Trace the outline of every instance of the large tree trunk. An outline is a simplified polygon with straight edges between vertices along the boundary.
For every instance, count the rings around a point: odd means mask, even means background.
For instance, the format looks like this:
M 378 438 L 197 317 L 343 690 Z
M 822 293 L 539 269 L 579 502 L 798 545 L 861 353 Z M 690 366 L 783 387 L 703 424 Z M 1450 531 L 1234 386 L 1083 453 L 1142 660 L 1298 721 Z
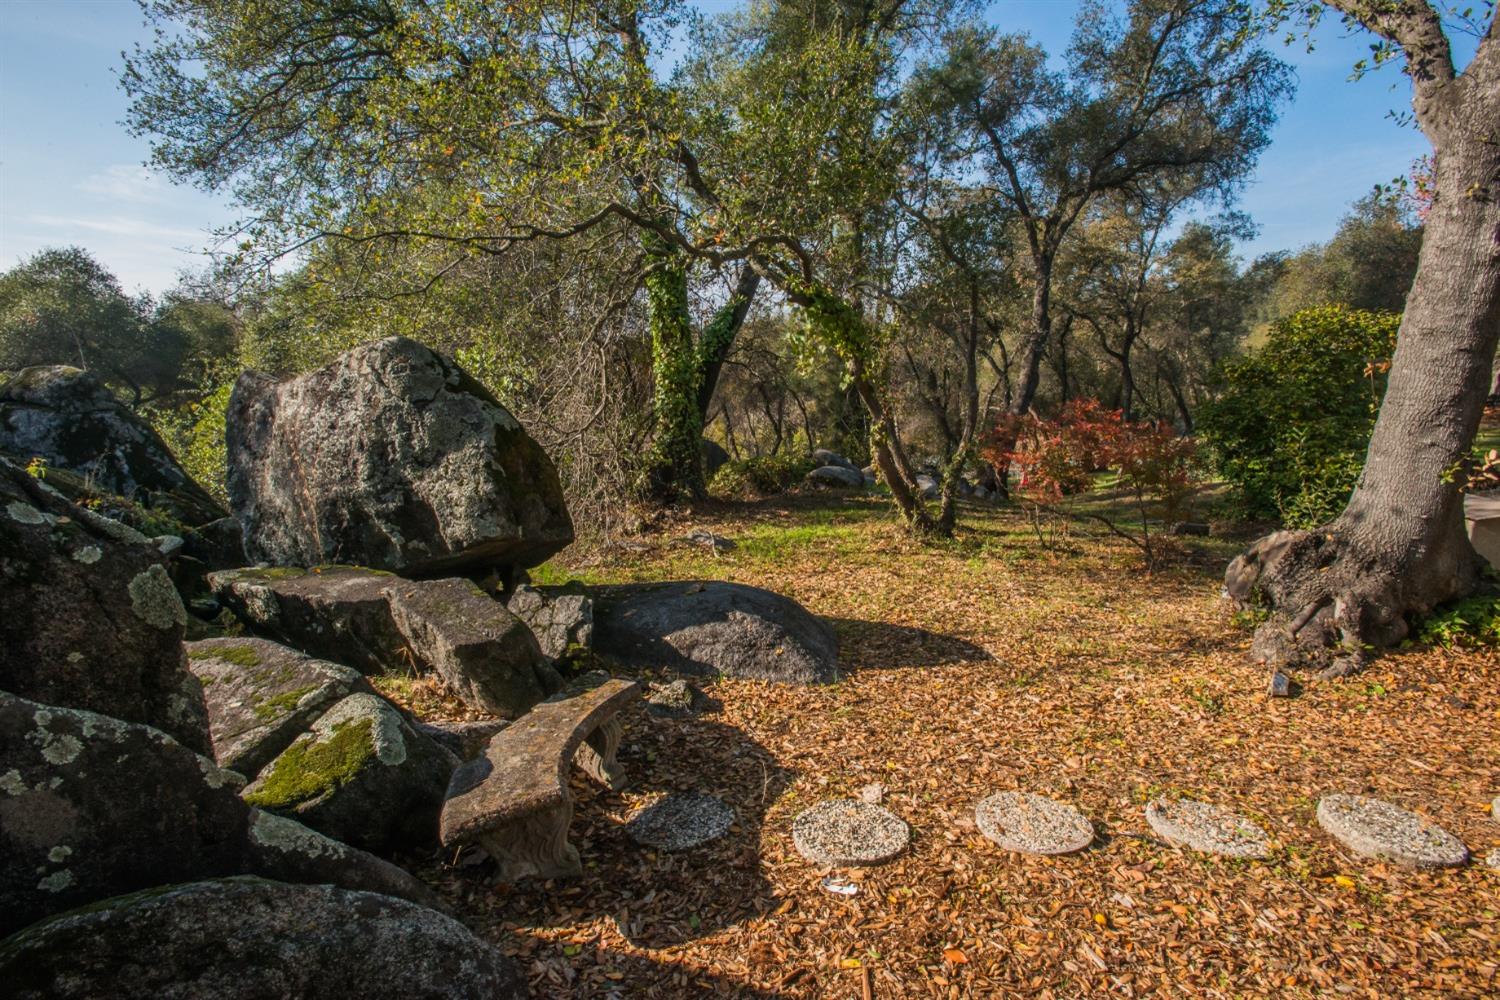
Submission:
M 761 280 L 758 272 L 747 264 L 742 267 L 730 298 L 716 313 L 704 330 L 698 348 L 700 382 L 697 395 L 699 414 L 705 424 L 723 365 L 748 313 Z
M 1271 616 L 1256 632 L 1252 657 L 1276 665 L 1308 660 L 1326 665 L 1325 676 L 1357 670 L 1370 650 L 1396 643 L 1408 633 L 1409 619 L 1473 589 L 1481 563 L 1463 533 L 1462 498 L 1451 471 L 1467 456 L 1481 417 L 1500 328 L 1500 149 L 1492 138 L 1500 124 L 1500 87 L 1494 93 L 1469 95 L 1471 102 L 1488 108 L 1449 109 L 1442 130 L 1423 125 L 1434 140 L 1437 199 L 1426 223 L 1417 275 L 1406 304 L 1388 384 L 1358 485 L 1345 511 L 1331 524 L 1314 531 L 1276 533 L 1258 541 L 1227 568 L 1225 589 L 1240 605 L 1267 608 Z M 1419 107 L 1431 121 L 1435 109 Z
M 653 377 L 653 437 L 646 470 L 646 495 L 661 502 L 701 499 L 706 493 L 701 455 L 701 437 L 720 371 L 747 314 L 760 279 L 749 266 L 743 268 L 731 298 L 715 313 L 699 338 L 695 338 L 687 303 L 688 261 L 683 254 L 662 246 L 660 240 L 649 235 L 644 241 L 652 258 L 644 281 L 647 298 L 647 321 L 651 338 Z
M 1007 412 L 1013 417 L 1021 417 L 1031 409 L 1040 381 L 1040 362 L 1051 335 L 1052 321 L 1050 305 L 1051 256 L 1046 256 L 1034 263 L 1036 286 L 1033 292 L 1029 329 L 1021 346 L 1018 379 L 1011 397 Z M 1009 500 L 1009 461 L 1002 460 L 996 463 L 995 487 L 998 499 Z M 1002 454 L 1013 451 L 1016 443 L 1015 435 L 1002 429 L 994 443 L 994 450 Z
M 666 502 L 699 499 L 706 494 L 699 441 L 702 434 L 702 415 L 698 405 L 700 374 L 696 346 L 687 305 L 687 260 L 678 252 L 654 247 L 659 241 L 648 239 L 648 245 L 654 248 L 644 281 L 647 301 L 647 323 L 651 341 L 653 384 L 653 434 L 645 472 L 645 493 L 654 500 Z

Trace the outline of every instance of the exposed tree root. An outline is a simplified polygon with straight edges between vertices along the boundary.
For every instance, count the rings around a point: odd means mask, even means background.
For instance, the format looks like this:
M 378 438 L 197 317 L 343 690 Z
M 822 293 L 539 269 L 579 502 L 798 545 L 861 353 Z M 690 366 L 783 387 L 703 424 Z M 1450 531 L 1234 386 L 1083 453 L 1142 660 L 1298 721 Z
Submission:
M 1378 650 L 1397 644 L 1408 635 L 1412 620 L 1444 602 L 1468 594 L 1479 581 L 1480 561 L 1465 537 L 1457 531 L 1441 532 L 1436 544 L 1406 547 L 1364 544 L 1356 534 L 1337 522 L 1316 531 L 1279 531 L 1259 539 L 1229 565 L 1225 577 L 1225 592 L 1239 609 L 1270 613 L 1256 630 L 1250 653 L 1251 660 L 1273 667 L 1308 666 L 1319 668 L 1319 677 L 1325 679 L 1357 673 Z

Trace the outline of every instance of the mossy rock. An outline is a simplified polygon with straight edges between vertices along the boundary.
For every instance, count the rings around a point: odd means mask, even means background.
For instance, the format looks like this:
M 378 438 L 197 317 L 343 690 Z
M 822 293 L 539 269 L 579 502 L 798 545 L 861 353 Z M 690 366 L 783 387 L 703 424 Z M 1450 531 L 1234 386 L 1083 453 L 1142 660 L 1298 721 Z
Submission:
M 359 693 L 340 700 L 263 770 L 243 794 L 249 804 L 296 819 L 334 839 L 375 851 L 425 847 L 435 842 L 438 814 L 456 758 L 410 725 L 396 708 L 373 694 Z
M 329 708 L 351 694 L 371 691 L 363 676 L 353 669 L 312 657 L 265 639 L 244 637 L 208 639 L 186 644 L 190 668 L 203 684 L 216 761 L 222 766 L 252 778 L 302 734 Z

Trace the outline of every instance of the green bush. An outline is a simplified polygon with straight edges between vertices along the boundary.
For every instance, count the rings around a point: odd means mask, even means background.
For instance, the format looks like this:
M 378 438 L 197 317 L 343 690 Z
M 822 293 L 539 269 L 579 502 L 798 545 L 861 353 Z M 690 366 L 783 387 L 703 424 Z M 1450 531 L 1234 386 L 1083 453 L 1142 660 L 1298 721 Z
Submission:
M 155 411 L 149 414 L 155 427 L 186 471 L 222 504 L 227 504 L 226 479 L 227 472 L 226 425 L 227 407 L 234 383 L 232 378 L 214 387 L 200 399 L 173 410 Z
M 1201 410 L 1198 427 L 1216 471 L 1232 486 L 1247 517 L 1277 517 L 1290 527 L 1312 527 L 1329 521 L 1344 508 L 1361 470 L 1374 420 L 1384 393 L 1400 317 L 1396 313 L 1360 311 L 1339 306 L 1325 306 L 1301 311 L 1275 323 L 1264 346 L 1222 368 L 1219 397 Z
M 806 456 L 781 455 L 761 456 L 727 462 L 716 473 L 708 486 L 710 493 L 715 496 L 729 498 L 765 496 L 782 492 L 800 481 L 815 465 Z
M 1500 596 L 1493 594 L 1479 594 L 1447 605 L 1435 611 L 1418 625 L 1414 637 L 1417 642 L 1451 648 L 1466 646 L 1493 645 L 1500 642 Z

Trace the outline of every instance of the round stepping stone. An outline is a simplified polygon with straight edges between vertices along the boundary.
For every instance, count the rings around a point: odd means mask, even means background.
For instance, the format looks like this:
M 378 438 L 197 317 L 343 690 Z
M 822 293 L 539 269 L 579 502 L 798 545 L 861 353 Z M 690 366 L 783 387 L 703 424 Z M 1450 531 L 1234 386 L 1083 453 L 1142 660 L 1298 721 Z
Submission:
M 1205 853 L 1234 858 L 1265 858 L 1269 852 L 1268 836 L 1260 826 L 1226 808 L 1195 800 L 1158 798 L 1145 806 L 1145 816 L 1152 829 L 1167 842 L 1177 847 L 1186 847 Z
M 882 806 L 854 799 L 835 799 L 819 803 L 800 814 L 793 823 L 793 838 L 797 850 L 806 859 L 816 864 L 842 867 L 880 864 L 896 856 L 906 847 L 910 837 L 909 825 Z
M 625 824 L 626 834 L 639 843 L 665 851 L 686 850 L 718 838 L 726 833 L 735 820 L 734 810 L 715 796 L 703 794 L 668 794 L 642 809 Z
M 982 834 L 1004 849 L 1028 854 L 1053 855 L 1072 853 L 1088 847 L 1094 840 L 1096 832 L 1091 822 L 1072 806 L 1031 793 L 1017 792 L 999 792 L 981 801 L 976 808 L 976 822 Z
M 1379 800 L 1362 796 L 1335 794 L 1322 797 L 1318 804 L 1317 819 L 1324 830 L 1351 850 L 1359 854 L 1416 868 L 1454 867 L 1464 864 L 1469 856 L 1467 849 L 1457 838 L 1417 814 Z
M 1491 805 L 1491 815 L 1493 820 L 1500 823 L 1500 796 L 1496 796 Z
M 1487 866 L 1492 870 L 1500 872 L 1500 848 L 1496 848 L 1489 853 L 1486 859 Z

